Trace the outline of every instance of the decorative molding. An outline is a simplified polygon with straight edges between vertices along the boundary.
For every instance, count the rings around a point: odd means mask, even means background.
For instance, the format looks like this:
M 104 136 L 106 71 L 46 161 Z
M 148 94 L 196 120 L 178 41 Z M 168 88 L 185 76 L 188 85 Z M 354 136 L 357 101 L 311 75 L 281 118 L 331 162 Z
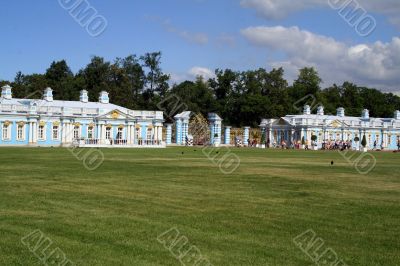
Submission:
M 7 120 L 3 122 L 4 127 L 5 126 L 9 126 L 12 122 Z
M 53 126 L 58 126 L 56 127 L 60 126 L 60 121 L 54 121 L 53 124 Z
M 111 116 L 113 119 L 118 119 L 120 116 L 119 112 L 117 110 L 113 110 L 115 111 L 112 111 Z
M 46 126 L 46 122 L 44 121 L 40 121 L 39 124 L 39 126 Z

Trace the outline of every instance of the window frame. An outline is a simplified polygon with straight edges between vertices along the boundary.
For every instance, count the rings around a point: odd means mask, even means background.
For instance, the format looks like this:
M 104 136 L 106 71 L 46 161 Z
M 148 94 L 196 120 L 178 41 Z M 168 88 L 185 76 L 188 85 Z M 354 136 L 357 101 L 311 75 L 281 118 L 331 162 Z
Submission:
M 73 139 L 75 140 L 79 140 L 81 137 L 81 127 L 79 126 L 74 126 L 73 131 Z
M 88 126 L 87 131 L 87 138 L 90 139 L 94 139 L 94 135 L 95 131 L 94 132 L 94 127 Z M 89 137 L 89 132 L 91 135 L 91 137 Z
M 112 134 L 111 132 L 112 128 L 108 127 L 107 126 L 105 133 L 105 139 L 108 140 L 112 140 Z
M 60 127 L 58 126 L 53 125 L 52 128 L 52 140 L 54 140 L 59 141 L 60 139 Z M 54 133 L 56 132 L 57 136 L 55 138 Z M 56 131 L 55 130 L 56 127 Z
M 46 125 L 38 125 L 37 134 L 37 139 L 40 141 L 46 141 Z M 42 132 L 42 136 L 41 136 L 40 132 L 41 134 L 41 128 L 43 129 Z
M 5 141 L 11 141 L 11 134 L 10 130 L 11 124 L 7 125 L 4 124 L 4 121 L 2 124 L 2 140 Z M 7 133 L 6 136 L 7 136 L 5 139 L 5 133 L 4 135 L 5 129 Z
M 17 133 L 17 141 L 25 141 L 25 126 L 27 125 L 23 124 L 24 125 L 17 124 L 16 135 Z M 19 132 L 20 134 L 20 127 L 21 129 L 21 136 L 20 136 Z

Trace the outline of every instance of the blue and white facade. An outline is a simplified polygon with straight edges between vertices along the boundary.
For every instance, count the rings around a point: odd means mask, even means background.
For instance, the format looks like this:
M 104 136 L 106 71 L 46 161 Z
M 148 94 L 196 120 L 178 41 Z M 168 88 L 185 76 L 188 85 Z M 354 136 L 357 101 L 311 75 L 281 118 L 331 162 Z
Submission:
M 396 111 L 392 118 L 373 118 L 369 116 L 369 111 L 365 109 L 362 113 L 361 117 L 355 117 L 345 116 L 345 108 L 337 108 L 337 115 L 325 115 L 323 106 L 319 106 L 316 114 L 311 114 L 310 106 L 306 105 L 302 115 L 288 115 L 279 119 L 264 119 L 260 126 L 265 135 L 267 142 L 272 146 L 279 146 L 284 142 L 287 146 L 300 143 L 303 137 L 308 144 L 311 144 L 311 138 L 314 134 L 318 139 L 316 143 L 318 148 L 322 148 L 323 143 L 336 142 L 342 141 L 350 143 L 353 149 L 359 149 L 361 141 L 365 134 L 367 142 L 367 149 L 397 150 L 400 139 L 400 112 Z M 353 141 L 357 136 L 361 140 L 358 142 Z
M 7 85 L 2 88 L 0 103 L 0 146 L 66 146 L 95 147 L 165 147 L 163 140 L 163 112 L 153 111 L 134 111 L 109 103 L 108 93 L 104 91 L 100 93 L 98 102 L 88 102 L 88 92 L 84 90 L 80 91 L 80 101 L 63 101 L 53 100 L 52 88 L 45 89 L 43 99 L 39 100 L 29 99 L 18 99 L 12 98 L 12 88 Z

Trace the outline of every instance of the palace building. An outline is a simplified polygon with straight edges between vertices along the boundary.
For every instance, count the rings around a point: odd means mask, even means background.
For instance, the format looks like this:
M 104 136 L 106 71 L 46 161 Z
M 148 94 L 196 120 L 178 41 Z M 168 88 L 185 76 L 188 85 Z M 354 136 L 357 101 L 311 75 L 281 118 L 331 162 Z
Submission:
M 79 101 L 61 101 L 53 99 L 53 90 L 47 87 L 41 100 L 29 99 L 18 99 L 12 98 L 12 88 L 7 85 L 2 88 L 0 103 L 0 146 L 60 146 L 99 147 L 165 147 L 163 140 L 163 112 L 155 111 L 134 111 L 109 103 L 108 93 L 104 91 L 100 93 L 98 102 L 89 102 L 88 93 L 85 89 L 81 91 Z
M 400 111 L 395 112 L 393 118 L 373 118 L 369 116 L 369 111 L 365 109 L 362 113 L 361 117 L 355 117 L 345 116 L 345 108 L 337 108 L 337 115 L 325 115 L 323 106 L 319 106 L 316 114 L 311 114 L 311 108 L 307 104 L 304 108 L 303 114 L 299 115 L 290 115 L 277 119 L 264 119 L 260 126 L 265 134 L 267 142 L 272 146 L 290 145 L 300 143 L 304 136 L 305 141 L 311 145 L 311 138 L 313 135 L 317 136 L 316 146 L 322 149 L 323 143 L 334 142 L 343 142 L 351 143 L 353 149 L 359 149 L 361 141 L 365 134 L 367 143 L 367 149 L 372 149 L 397 150 L 400 138 Z M 358 142 L 354 141 L 356 137 L 360 138 Z

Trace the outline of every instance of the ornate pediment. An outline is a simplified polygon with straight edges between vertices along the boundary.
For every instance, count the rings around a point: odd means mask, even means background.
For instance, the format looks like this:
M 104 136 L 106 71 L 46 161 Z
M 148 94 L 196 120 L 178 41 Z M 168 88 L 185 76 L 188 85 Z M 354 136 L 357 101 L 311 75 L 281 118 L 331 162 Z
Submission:
M 349 127 L 349 125 L 342 121 L 338 120 L 335 120 L 333 121 L 327 125 L 328 127 L 337 128 Z
M 273 124 L 273 125 L 280 126 L 292 126 L 288 121 L 282 118 L 279 118 L 281 119 L 275 121 Z
M 120 111 L 116 109 L 109 112 L 98 117 L 98 119 L 115 120 L 124 120 L 128 118 L 132 118 L 127 114 Z

